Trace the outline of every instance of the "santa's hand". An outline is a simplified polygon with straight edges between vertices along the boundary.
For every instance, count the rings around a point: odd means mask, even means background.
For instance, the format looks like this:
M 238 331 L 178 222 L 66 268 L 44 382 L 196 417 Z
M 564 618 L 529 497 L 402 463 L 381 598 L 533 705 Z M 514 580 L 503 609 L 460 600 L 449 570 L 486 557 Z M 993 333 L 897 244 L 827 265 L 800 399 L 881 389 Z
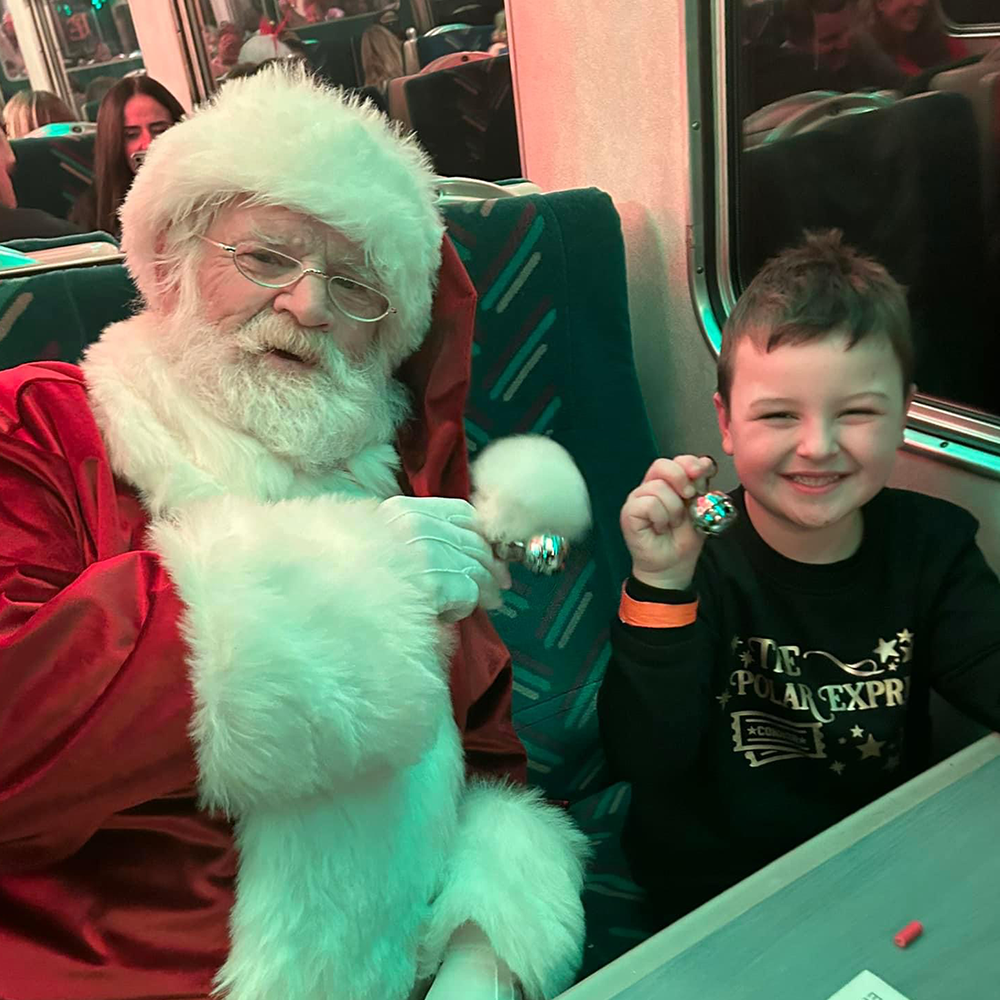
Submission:
M 452 936 L 440 967 L 425 1000 L 519 1000 L 522 994 L 506 963 L 497 956 L 483 931 L 476 924 L 468 923 L 459 928 Z
M 496 559 L 491 548 L 481 535 L 475 509 L 464 500 L 444 498 L 419 498 L 396 496 L 383 502 L 379 507 L 407 546 L 413 547 L 420 552 L 422 566 L 411 574 L 410 579 L 428 595 L 437 614 L 447 621 L 458 621 L 472 613 L 476 607 L 496 608 L 502 604 L 500 590 L 510 587 L 510 576 L 505 564 Z

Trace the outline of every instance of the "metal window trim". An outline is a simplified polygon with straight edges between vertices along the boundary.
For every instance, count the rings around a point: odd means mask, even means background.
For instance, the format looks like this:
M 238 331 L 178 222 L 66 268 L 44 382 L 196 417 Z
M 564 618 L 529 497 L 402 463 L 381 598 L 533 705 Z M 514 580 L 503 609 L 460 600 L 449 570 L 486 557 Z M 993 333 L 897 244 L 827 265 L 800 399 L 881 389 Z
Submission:
M 685 35 L 689 57 L 687 61 L 688 114 L 692 137 L 689 145 L 690 193 L 687 251 L 689 289 L 696 317 L 709 348 L 717 357 L 721 344 L 721 329 L 711 285 L 714 280 L 719 304 L 727 316 L 736 300 L 731 242 L 729 166 L 729 133 L 727 120 L 725 2 L 710 4 L 708 50 L 711 66 L 712 93 L 704 93 L 704 76 L 699 58 L 706 50 L 704 20 L 699 14 L 702 0 L 685 0 Z M 955 465 L 987 478 L 1000 479 L 1000 416 L 992 420 L 988 415 L 929 397 L 918 397 L 909 409 L 903 449 Z
M 54 22 L 54 15 L 49 0 L 28 0 L 26 6 L 31 18 L 51 89 L 71 108 L 75 108 L 75 101 L 65 64 L 65 55 L 60 44 L 59 35 Z M 32 87 L 37 85 L 28 77 Z

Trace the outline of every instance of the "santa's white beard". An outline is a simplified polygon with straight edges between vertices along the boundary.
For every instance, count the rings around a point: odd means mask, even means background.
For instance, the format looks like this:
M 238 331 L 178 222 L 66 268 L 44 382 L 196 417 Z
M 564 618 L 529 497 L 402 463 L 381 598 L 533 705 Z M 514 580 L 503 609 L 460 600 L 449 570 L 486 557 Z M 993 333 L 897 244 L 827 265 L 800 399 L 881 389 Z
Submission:
M 162 341 L 163 353 L 181 380 L 201 404 L 220 421 L 257 439 L 269 450 L 310 475 L 340 468 L 369 446 L 393 442 L 397 429 L 409 413 L 406 390 L 393 378 L 387 352 L 375 343 L 363 359 L 350 359 L 336 345 L 336 330 L 303 331 L 288 315 L 264 309 L 235 330 L 224 332 L 201 319 L 199 307 L 178 311 L 167 319 Z M 265 356 L 273 347 L 317 361 L 314 367 L 297 370 L 275 366 Z

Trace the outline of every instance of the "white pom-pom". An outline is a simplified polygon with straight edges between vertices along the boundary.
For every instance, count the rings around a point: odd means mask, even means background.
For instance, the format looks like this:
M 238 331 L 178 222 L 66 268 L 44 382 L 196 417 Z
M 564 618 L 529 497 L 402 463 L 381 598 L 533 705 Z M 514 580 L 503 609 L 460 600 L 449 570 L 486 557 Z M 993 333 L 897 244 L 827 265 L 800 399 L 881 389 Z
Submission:
M 472 466 L 473 497 L 471 501 L 481 518 L 486 537 L 494 541 L 522 541 L 539 534 L 561 535 L 572 542 L 586 534 L 591 522 L 590 502 L 585 482 L 569 453 L 561 446 L 547 437 L 532 435 L 521 435 L 502 439 L 490 444 Z

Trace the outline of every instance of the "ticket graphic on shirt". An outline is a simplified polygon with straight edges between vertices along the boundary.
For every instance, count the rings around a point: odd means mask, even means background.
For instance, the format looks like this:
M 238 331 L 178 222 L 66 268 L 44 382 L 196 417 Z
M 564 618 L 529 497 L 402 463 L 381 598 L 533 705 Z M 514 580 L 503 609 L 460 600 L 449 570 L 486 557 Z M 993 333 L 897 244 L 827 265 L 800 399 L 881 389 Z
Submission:
M 751 767 L 755 767 L 775 761 L 798 757 L 815 758 L 826 758 L 825 745 L 821 730 L 822 724 L 817 722 L 807 723 L 794 722 L 757 711 L 738 711 L 731 713 L 734 748 L 737 752 L 743 752 Z

